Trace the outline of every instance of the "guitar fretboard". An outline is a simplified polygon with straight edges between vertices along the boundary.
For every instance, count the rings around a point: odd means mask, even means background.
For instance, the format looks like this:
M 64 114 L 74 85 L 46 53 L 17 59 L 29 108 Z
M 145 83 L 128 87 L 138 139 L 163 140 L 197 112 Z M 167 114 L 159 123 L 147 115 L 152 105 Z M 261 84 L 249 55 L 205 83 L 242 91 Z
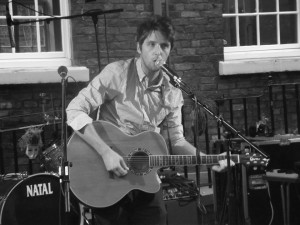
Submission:
M 187 165 L 185 166 L 199 165 L 203 164 L 204 165 L 210 165 L 217 164 L 219 160 L 221 160 L 226 159 L 226 155 L 208 155 L 202 156 L 182 155 L 166 155 L 168 156 L 162 155 L 150 155 L 150 161 L 149 159 L 150 166 L 158 167 L 169 166 L 182 166 Z M 234 163 L 239 163 L 239 155 L 231 155 L 230 157 L 232 161 L 236 162 Z

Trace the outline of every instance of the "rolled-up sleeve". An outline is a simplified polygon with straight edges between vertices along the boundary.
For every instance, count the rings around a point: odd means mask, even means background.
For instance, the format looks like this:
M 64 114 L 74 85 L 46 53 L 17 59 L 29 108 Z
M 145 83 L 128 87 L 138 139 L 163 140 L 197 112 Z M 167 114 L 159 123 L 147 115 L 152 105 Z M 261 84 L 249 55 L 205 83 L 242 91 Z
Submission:
M 101 106 L 104 101 L 105 96 L 107 91 L 107 86 L 111 78 L 112 71 L 108 66 L 102 70 L 100 74 L 93 79 L 88 85 L 88 86 L 82 89 L 75 98 L 71 100 L 66 110 L 67 118 L 67 124 L 75 130 L 79 130 L 87 124 L 92 123 L 93 119 L 89 115 Z

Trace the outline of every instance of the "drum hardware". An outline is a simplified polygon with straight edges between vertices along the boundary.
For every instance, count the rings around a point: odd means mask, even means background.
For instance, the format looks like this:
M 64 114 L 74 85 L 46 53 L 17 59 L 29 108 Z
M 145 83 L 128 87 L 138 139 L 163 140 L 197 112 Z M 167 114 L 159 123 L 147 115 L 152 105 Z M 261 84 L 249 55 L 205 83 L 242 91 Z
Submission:
M 42 153 L 40 159 L 41 163 L 41 167 L 44 167 L 46 171 L 58 173 L 58 167 L 62 165 L 63 159 L 62 145 L 60 144 L 54 143 L 44 151 Z
M 44 116 L 44 120 L 48 123 L 54 122 L 53 123 L 55 124 L 56 121 L 60 121 L 61 119 L 60 117 L 56 115 L 57 113 L 61 111 L 62 110 L 55 110 L 54 105 L 53 97 L 51 93 L 49 98 L 46 93 L 40 93 L 39 95 L 41 98 L 42 109 L 42 113 Z M 51 102 L 51 106 L 52 110 L 46 112 L 45 107 L 46 104 L 50 102 L 49 101 Z
M 52 125 L 57 124 L 62 122 L 57 122 L 55 123 L 45 123 L 33 125 L 20 127 L 16 128 L 2 129 L 0 129 L 0 133 L 8 132 L 12 131 L 21 130 L 28 129 L 34 127 L 43 127 L 48 125 Z
M 9 180 L 17 180 L 24 179 L 28 177 L 28 172 L 26 171 L 24 171 L 20 173 L 10 173 L 2 175 L 1 174 L 1 178 L 0 181 Z
M 18 115 L 14 115 L 4 116 L 0 118 L 1 120 L 10 119 L 24 117 L 28 117 L 40 115 L 46 115 L 44 114 L 48 115 L 52 113 L 52 114 L 60 111 L 60 109 L 56 109 L 58 110 L 52 110 L 45 112 L 34 112 L 26 114 Z M 60 117 L 58 116 L 53 116 L 57 121 L 60 120 Z M 52 119 L 51 121 L 53 121 Z

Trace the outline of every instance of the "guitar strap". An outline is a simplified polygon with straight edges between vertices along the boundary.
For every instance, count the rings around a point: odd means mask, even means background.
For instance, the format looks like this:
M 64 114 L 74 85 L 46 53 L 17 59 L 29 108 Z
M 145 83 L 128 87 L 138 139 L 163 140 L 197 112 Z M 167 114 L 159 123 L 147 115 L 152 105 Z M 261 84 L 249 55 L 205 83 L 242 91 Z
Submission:
M 171 142 L 169 129 L 168 122 L 166 122 L 167 124 L 167 129 L 168 139 L 169 151 L 170 155 L 173 155 L 173 151 Z

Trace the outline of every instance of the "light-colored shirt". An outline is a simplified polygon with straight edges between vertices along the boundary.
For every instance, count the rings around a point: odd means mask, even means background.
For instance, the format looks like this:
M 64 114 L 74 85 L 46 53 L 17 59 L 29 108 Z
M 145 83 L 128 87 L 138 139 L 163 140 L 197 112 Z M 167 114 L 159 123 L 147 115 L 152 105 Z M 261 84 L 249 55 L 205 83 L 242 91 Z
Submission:
M 158 84 L 149 86 L 149 79 L 144 73 L 141 67 L 141 59 L 132 58 L 134 59 L 123 60 L 108 64 L 89 84 L 87 87 L 82 89 L 79 93 L 69 104 L 66 110 L 67 114 L 67 123 L 75 130 L 79 130 L 87 124 L 92 123 L 93 119 L 89 115 L 94 111 L 99 109 L 99 119 L 107 121 L 112 123 L 119 127 L 124 133 L 133 135 L 145 131 L 155 131 L 161 133 L 166 140 L 169 136 L 173 146 L 177 142 L 184 140 L 181 109 L 184 101 L 181 90 L 171 85 L 169 81 L 169 77 L 161 71 Z

